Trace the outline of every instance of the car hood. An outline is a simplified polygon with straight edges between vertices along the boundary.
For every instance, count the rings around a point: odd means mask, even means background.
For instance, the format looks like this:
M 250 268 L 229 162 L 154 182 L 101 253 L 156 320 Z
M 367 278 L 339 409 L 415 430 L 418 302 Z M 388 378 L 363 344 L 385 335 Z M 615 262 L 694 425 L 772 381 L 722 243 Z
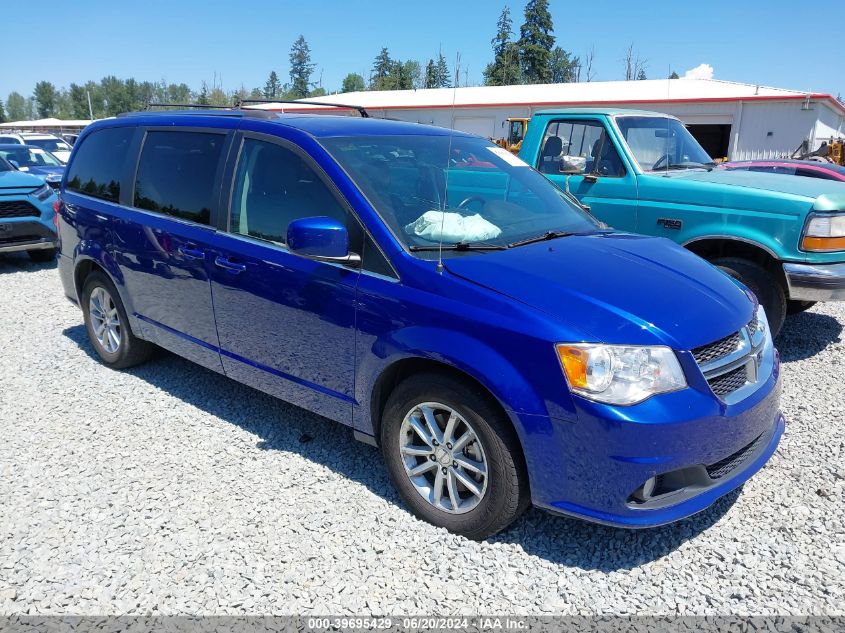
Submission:
M 31 189 L 39 187 L 44 184 L 44 178 L 37 175 L 14 170 L 16 171 L 0 171 L 0 189 Z
M 45 176 L 52 175 L 63 175 L 65 167 L 60 166 L 28 166 L 20 169 L 26 173 Z
M 671 171 L 664 174 L 654 173 L 644 174 L 644 178 L 662 178 L 679 183 L 706 183 L 717 186 L 741 187 L 752 191 L 747 191 L 749 195 L 759 192 L 770 192 L 815 200 L 814 209 L 822 210 L 845 209 L 845 185 L 840 182 L 820 179 L 738 170 L 717 169 L 707 170 L 692 169 L 688 170 Z
M 443 262 L 449 272 L 512 298 L 555 317 L 575 329 L 590 335 L 597 341 L 620 344 L 664 344 L 679 350 L 688 350 L 714 341 L 738 330 L 752 319 L 753 306 L 747 295 L 726 275 L 703 260 L 666 239 L 618 233 L 564 237 L 507 250 L 455 256 Z

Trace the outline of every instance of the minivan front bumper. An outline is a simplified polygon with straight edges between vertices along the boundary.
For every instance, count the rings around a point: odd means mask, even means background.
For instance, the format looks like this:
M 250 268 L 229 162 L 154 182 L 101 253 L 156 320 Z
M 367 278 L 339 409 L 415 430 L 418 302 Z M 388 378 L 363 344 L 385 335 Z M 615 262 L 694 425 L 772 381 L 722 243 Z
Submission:
M 765 465 L 776 449 L 785 427 L 784 417 L 779 409 L 780 389 L 780 364 L 776 356 L 772 373 L 754 394 L 733 405 L 718 403 L 706 389 L 691 385 L 688 389 L 656 397 L 633 407 L 610 407 L 581 399 L 576 403 L 577 419 L 573 421 L 555 420 L 543 438 L 538 438 L 537 447 L 541 454 L 533 451 L 528 460 L 531 478 L 532 501 L 535 505 L 553 513 L 569 515 L 612 526 L 635 528 L 652 527 L 676 521 L 704 510 L 721 497 L 738 488 Z
M 821 264 L 784 263 L 783 267 L 788 286 L 790 299 L 804 301 L 818 301 L 845 300 L 845 263 Z

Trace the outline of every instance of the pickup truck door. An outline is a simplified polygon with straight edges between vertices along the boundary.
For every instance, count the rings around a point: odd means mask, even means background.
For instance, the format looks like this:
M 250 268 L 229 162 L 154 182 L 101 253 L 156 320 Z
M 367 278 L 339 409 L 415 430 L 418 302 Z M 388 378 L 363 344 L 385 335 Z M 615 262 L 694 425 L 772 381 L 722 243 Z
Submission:
M 541 141 L 539 153 L 534 166 L 562 189 L 567 189 L 586 205 L 597 218 L 617 229 L 634 231 L 637 223 L 637 178 L 619 149 L 616 140 L 601 119 L 593 118 L 567 117 L 548 121 Z

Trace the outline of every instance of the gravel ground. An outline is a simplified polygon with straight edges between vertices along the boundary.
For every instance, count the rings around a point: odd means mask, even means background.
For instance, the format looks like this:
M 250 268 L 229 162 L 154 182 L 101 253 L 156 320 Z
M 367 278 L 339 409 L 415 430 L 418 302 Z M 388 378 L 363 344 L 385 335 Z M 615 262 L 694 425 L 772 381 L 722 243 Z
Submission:
M 115 372 L 96 363 L 77 309 L 63 298 L 55 267 L 30 264 L 24 256 L 0 259 L 0 575 L 0 614 L 232 614 L 255 613 L 296 614 L 545 614 L 845 614 L 845 335 L 845 304 L 827 304 L 790 320 L 778 344 L 784 357 L 786 433 L 772 462 L 742 489 L 706 512 L 672 526 L 644 531 L 614 530 L 531 510 L 508 531 L 478 544 L 413 519 L 393 492 L 376 449 L 352 441 L 351 431 L 163 352 L 149 364 L 126 372 Z

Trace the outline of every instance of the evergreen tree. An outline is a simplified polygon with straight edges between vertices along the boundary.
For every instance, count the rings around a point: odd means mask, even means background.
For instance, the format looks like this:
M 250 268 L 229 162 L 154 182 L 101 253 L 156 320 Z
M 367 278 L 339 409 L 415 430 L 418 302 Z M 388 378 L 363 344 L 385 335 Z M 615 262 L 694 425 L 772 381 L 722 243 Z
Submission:
M 438 53 L 438 58 L 435 69 L 435 87 L 440 88 L 452 87 L 451 74 L 445 58 L 441 52 Z
M 269 99 L 280 98 L 282 90 L 282 85 L 275 71 L 271 71 L 263 91 L 263 98 Z
M 637 80 L 646 80 L 647 78 L 646 74 L 644 70 L 645 69 L 640 69 L 638 74 L 637 76 Z
M 45 81 L 39 81 L 35 86 L 33 97 L 35 99 L 37 111 L 39 118 L 47 118 L 53 116 L 56 110 L 57 92 L 55 87 L 52 83 Z
M 520 29 L 520 38 L 517 43 L 520 54 L 520 63 L 525 83 L 547 83 L 551 80 L 550 71 L 550 65 L 551 51 L 554 44 L 553 27 L 552 19 L 548 9 L 548 0 L 529 0 L 524 10 L 525 22 Z
M 426 65 L 424 81 L 424 88 L 428 89 L 437 87 L 436 82 L 436 67 L 433 59 L 429 59 Z
M 301 34 L 292 46 L 289 58 L 291 67 L 290 72 L 291 85 L 289 93 L 292 98 L 304 98 L 308 96 L 312 84 L 310 79 L 316 65 L 311 62 L 311 55 L 310 48 L 304 37 Z
M 511 41 L 512 31 L 512 23 L 509 6 L 505 6 L 501 13 L 497 22 L 497 33 L 491 41 L 494 57 L 494 61 L 485 68 L 484 75 L 486 85 L 508 85 L 520 83 L 519 54 L 517 46 Z
M 551 51 L 550 58 L 550 81 L 553 83 L 567 83 L 577 81 L 578 68 L 580 61 L 577 57 L 572 58 L 570 53 L 558 46 Z
M 3 104 L 2 99 L 0 99 L 0 123 L 2 123 L 6 122 L 5 110 Z
M 669 77 L 669 79 L 679 79 L 679 76 L 677 72 L 673 71 Z
M 354 73 L 350 73 L 343 79 L 341 92 L 356 92 L 365 90 L 365 84 L 364 79 L 360 74 Z
M 375 59 L 370 80 L 370 89 L 375 90 L 384 90 L 389 89 L 389 85 L 391 80 L 391 74 L 394 67 L 394 63 L 390 56 L 387 48 L 383 47 Z
M 200 105 L 208 105 L 210 104 L 207 85 L 204 80 L 201 85 L 201 90 L 198 96 L 197 95 L 196 103 Z

